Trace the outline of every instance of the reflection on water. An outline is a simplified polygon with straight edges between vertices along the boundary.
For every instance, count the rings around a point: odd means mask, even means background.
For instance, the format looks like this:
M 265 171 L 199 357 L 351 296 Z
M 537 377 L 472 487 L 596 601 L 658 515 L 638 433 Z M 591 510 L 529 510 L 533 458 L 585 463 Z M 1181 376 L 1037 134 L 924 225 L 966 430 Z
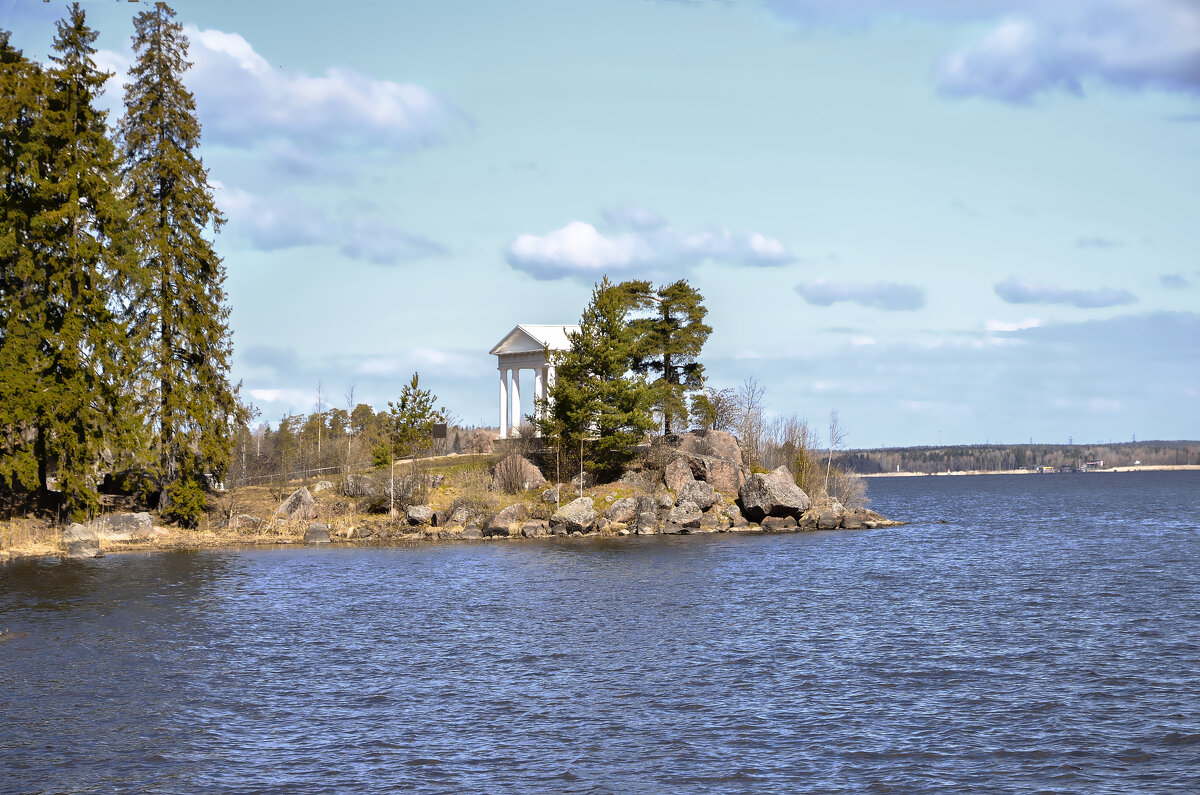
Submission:
M 894 530 L 744 537 L 732 535 L 449 545 L 399 549 L 311 549 L 110 556 L 92 561 L 22 563 L 0 567 L 0 626 L 15 633 L 0 645 L 5 685 L 0 707 L 0 792 L 342 792 L 404 787 L 430 791 L 903 791 L 1195 791 L 1200 789 L 1200 578 L 1199 473 L 1148 474 L 872 480 L 873 508 L 914 523 Z

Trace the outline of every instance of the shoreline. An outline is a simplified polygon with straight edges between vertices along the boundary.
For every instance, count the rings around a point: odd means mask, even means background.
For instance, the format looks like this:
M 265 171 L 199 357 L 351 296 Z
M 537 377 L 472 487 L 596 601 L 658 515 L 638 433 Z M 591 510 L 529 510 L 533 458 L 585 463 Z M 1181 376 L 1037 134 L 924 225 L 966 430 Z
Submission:
M 1087 470 L 1079 473 L 1069 472 L 1040 473 L 1035 470 L 1028 469 L 1006 470 L 962 470 L 930 473 L 922 472 L 888 472 L 861 474 L 862 478 L 930 477 L 945 476 L 996 475 L 1083 474 L 1103 474 L 1137 472 L 1170 471 L 1200 471 L 1200 465 L 1142 465 L 1140 466 L 1126 466 Z

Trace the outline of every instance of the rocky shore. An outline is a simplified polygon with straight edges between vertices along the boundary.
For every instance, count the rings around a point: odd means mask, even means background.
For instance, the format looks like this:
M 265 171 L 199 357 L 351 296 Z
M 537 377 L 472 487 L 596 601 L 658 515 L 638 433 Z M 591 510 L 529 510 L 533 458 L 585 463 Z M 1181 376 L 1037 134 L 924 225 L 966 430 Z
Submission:
M 577 536 L 677 535 L 719 533 L 789 533 L 822 530 L 879 528 L 901 525 L 865 508 L 849 508 L 827 499 L 818 504 L 796 484 L 788 469 L 752 473 L 744 464 L 735 438 L 722 432 L 690 433 L 680 439 L 660 473 L 636 472 L 614 484 L 590 487 L 591 496 L 570 496 L 583 491 L 578 483 L 548 484 L 534 463 L 513 454 L 494 465 L 490 495 L 514 492 L 498 509 L 485 510 L 455 501 L 440 510 L 429 504 L 410 504 L 414 479 L 386 480 L 351 474 L 339 486 L 327 481 L 296 489 L 278 504 L 269 519 L 245 513 L 232 516 L 225 527 L 189 530 L 156 526 L 150 513 L 109 514 L 87 525 L 71 524 L 62 533 L 59 553 L 69 557 L 93 557 L 112 551 L 290 544 L 397 544 L 436 541 L 492 541 Z M 435 493 L 445 482 L 444 474 L 419 475 L 423 493 Z M 359 511 L 334 509 L 352 498 Z M 388 507 L 398 503 L 407 506 L 393 515 Z

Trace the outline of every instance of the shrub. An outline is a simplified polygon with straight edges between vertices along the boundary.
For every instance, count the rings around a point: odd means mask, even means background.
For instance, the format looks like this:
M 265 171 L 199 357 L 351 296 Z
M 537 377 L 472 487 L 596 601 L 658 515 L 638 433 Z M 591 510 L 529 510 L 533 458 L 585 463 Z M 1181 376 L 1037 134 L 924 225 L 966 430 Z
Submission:
M 184 478 L 169 484 L 164 491 L 161 500 L 163 504 L 160 514 L 164 520 L 188 528 L 196 528 L 206 512 L 207 498 L 204 490 L 194 479 Z

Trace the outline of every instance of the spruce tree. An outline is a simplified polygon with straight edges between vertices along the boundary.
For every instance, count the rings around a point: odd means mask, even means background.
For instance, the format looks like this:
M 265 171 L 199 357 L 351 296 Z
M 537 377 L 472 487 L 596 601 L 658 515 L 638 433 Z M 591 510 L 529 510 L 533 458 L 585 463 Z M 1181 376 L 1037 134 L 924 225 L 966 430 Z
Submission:
M 634 336 L 628 320 L 637 303 L 637 296 L 650 288 L 646 282 L 630 282 L 614 285 L 605 277 L 594 289 L 591 302 L 582 315 L 579 331 L 567 334 L 572 348 L 555 354 L 556 375 L 548 411 L 540 412 L 544 418 L 540 423 L 543 436 L 553 439 L 568 455 L 580 446 L 586 447 L 586 467 L 603 480 L 619 476 L 624 467 L 636 454 L 636 448 L 653 424 L 650 412 L 651 394 L 644 378 L 630 372 L 634 353 Z
M 633 367 L 635 372 L 658 376 L 650 382 L 654 393 L 654 405 L 660 416 L 664 437 L 681 428 L 686 429 L 688 419 L 687 394 L 702 388 L 704 371 L 697 358 L 712 329 L 703 322 L 708 310 L 703 305 L 703 296 L 683 279 L 652 292 L 639 286 L 634 293 L 639 307 L 652 307 L 652 315 L 634 320 L 632 324 L 636 340 Z
M 138 264 L 126 308 L 139 354 L 135 391 L 150 439 L 151 460 L 146 462 L 171 503 L 175 498 L 193 497 L 207 473 L 221 474 L 228 466 L 231 436 L 242 413 L 228 375 L 232 350 L 224 285 L 226 270 L 207 235 L 218 233 L 224 219 L 214 201 L 202 161 L 195 153 L 202 135 L 193 97 L 181 78 L 191 65 L 187 60 L 188 41 L 171 8 L 161 1 L 135 17 L 133 43 L 136 57 L 125 92 L 125 114 L 118 125 L 124 162 L 122 171 Z M 186 525 L 200 518 L 194 516 L 179 517 Z
M 12 435 L 32 442 L 32 451 L 21 444 L 9 473 L 26 486 L 32 461 L 40 491 L 47 492 L 53 469 L 66 511 L 74 518 L 84 518 L 97 509 L 96 466 L 116 416 L 119 394 L 116 368 L 127 335 L 111 310 L 110 296 L 119 289 L 124 272 L 119 244 L 124 212 L 116 195 L 116 153 L 106 125 L 106 113 L 94 107 L 110 74 L 98 70 L 93 59 L 95 36 L 77 2 L 66 19 L 58 21 L 50 67 L 42 80 L 9 51 L 3 58 L 16 66 L 19 94 L 15 105 L 29 115 L 11 127 L 19 144 L 11 161 L 6 153 L 5 179 L 13 182 L 14 194 L 6 197 L 3 254 L 5 261 L 4 352 L 0 357 L 5 374 L 24 367 L 17 385 L 20 417 Z
M 38 461 L 34 448 L 39 412 L 39 382 L 44 334 L 44 291 L 36 288 L 41 284 L 31 242 L 31 222 L 36 215 L 35 188 L 39 182 L 39 146 L 35 131 L 44 104 L 45 76 L 39 66 L 10 45 L 10 32 L 0 30 L 0 482 L 10 490 L 32 490 L 40 486 Z

